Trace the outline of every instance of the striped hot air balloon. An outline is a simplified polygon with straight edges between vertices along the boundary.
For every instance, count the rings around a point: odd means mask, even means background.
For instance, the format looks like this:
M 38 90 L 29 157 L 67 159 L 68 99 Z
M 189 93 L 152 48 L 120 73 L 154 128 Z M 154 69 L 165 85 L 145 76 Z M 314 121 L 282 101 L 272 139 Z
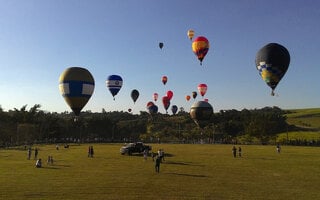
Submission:
M 122 78 L 118 75 L 111 75 L 107 78 L 106 83 L 106 85 L 110 92 L 114 98 L 115 101 L 115 96 L 117 95 L 120 90 L 122 86 L 123 82 Z
M 192 45 L 192 49 L 195 54 L 200 62 L 200 65 L 202 65 L 202 62 L 207 53 L 209 49 L 209 42 L 206 37 L 200 36 L 193 41 Z
M 90 72 L 87 69 L 79 67 L 70 67 L 65 70 L 60 76 L 59 81 L 59 89 L 61 94 L 64 98 L 66 102 L 72 110 L 77 117 L 80 113 L 83 108 L 87 103 L 92 95 L 94 91 L 95 84 L 94 79 Z

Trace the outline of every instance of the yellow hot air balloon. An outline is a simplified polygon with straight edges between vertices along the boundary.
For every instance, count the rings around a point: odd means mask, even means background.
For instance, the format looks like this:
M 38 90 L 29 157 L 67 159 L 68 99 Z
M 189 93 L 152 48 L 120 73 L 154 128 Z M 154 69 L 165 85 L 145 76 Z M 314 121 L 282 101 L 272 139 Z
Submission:
M 79 67 L 70 67 L 65 70 L 60 76 L 59 81 L 59 89 L 61 94 L 64 98 L 66 102 L 72 110 L 76 116 L 80 116 L 79 115 L 83 107 L 86 105 L 93 93 L 95 85 L 94 79 L 90 72 L 87 69 Z
M 191 30 L 188 30 L 187 34 L 190 40 L 192 40 L 193 37 L 195 33 L 194 34 L 194 30 L 190 29 Z
M 202 62 L 207 53 L 209 49 L 209 42 L 206 37 L 200 36 L 193 41 L 192 45 L 192 49 L 195 54 L 200 62 L 200 65 L 202 65 Z

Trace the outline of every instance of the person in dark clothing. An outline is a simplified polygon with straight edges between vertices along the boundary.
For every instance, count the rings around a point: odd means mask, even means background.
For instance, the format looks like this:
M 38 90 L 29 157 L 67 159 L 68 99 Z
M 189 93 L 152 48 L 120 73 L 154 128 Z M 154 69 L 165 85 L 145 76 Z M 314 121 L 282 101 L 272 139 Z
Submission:
M 238 154 L 240 158 L 242 155 L 242 150 L 240 146 L 238 149 Z
M 233 146 L 232 151 L 234 157 L 235 159 L 236 155 L 237 150 L 235 146 Z
M 155 162 L 155 169 L 158 174 L 160 171 L 160 166 L 161 160 L 160 156 L 157 156 Z

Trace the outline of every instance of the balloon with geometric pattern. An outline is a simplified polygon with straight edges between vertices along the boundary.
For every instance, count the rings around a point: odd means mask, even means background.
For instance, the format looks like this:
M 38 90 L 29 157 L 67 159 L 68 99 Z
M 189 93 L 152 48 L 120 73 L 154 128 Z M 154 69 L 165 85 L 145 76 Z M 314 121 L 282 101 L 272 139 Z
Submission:
M 285 74 L 288 69 L 290 61 L 290 55 L 287 49 L 283 46 L 279 44 L 275 43 L 269 43 L 263 47 L 257 52 L 255 62 L 257 70 L 258 70 L 261 77 L 272 90 L 271 95 L 274 96 L 274 91 L 277 86 Z
M 87 69 L 80 67 L 71 67 L 63 71 L 59 78 L 59 89 L 61 94 L 65 100 L 76 116 L 79 116 L 80 113 L 83 108 L 87 103 L 92 95 L 94 91 L 95 83 L 94 79 L 92 75 Z
M 197 57 L 200 62 L 200 65 L 202 65 L 202 62 L 208 52 L 209 48 L 209 42 L 206 37 L 200 36 L 193 41 L 192 45 L 192 49 L 194 53 Z

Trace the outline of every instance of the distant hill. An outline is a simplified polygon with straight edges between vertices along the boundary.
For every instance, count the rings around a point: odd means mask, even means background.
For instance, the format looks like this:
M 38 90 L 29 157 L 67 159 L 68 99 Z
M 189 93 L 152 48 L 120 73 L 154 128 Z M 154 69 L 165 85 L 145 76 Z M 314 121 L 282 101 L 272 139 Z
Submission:
M 287 121 L 290 126 L 288 129 L 288 132 L 279 134 L 277 140 L 278 141 L 286 141 L 287 137 L 289 139 L 287 140 L 306 141 L 312 141 L 310 140 L 320 141 L 320 108 L 309 108 L 307 109 L 297 109 L 285 110 L 287 111 L 286 118 L 287 116 Z

